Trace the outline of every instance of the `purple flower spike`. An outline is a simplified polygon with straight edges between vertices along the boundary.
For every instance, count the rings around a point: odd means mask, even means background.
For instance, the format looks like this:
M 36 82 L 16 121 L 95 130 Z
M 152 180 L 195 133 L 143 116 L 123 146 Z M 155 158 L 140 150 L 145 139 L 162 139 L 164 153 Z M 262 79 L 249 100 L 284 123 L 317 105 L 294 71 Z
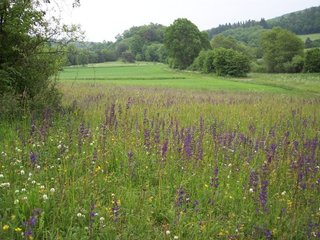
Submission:
M 31 163 L 33 166 L 36 165 L 37 161 L 37 157 L 35 153 L 34 152 L 30 152 L 29 158 L 30 158 Z

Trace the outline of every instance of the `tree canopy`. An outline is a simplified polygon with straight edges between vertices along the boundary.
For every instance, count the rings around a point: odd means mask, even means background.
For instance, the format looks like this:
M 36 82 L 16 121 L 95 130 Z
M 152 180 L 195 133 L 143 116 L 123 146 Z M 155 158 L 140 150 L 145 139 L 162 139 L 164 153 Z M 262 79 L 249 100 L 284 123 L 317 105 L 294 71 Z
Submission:
M 46 17 L 46 12 L 41 10 L 42 4 L 38 1 L 14 0 L 3 0 L 0 4 L 0 103 L 0 112 L 4 113 L 6 110 L 23 108 L 24 110 L 39 110 L 48 107 L 57 107 L 59 104 L 59 95 L 52 77 L 59 70 L 63 60 L 63 55 L 59 44 L 57 43 L 56 38 L 64 32 L 70 32 L 67 26 L 60 25 L 58 21 L 55 21 L 54 25 L 50 25 Z M 5 103 L 17 103 L 17 106 L 9 106 L 5 109 L 4 99 L 10 99 Z
M 209 41 L 207 36 L 200 32 L 196 25 L 194 25 L 190 20 L 183 18 L 175 20 L 173 24 L 168 27 L 165 32 L 165 36 L 164 41 L 168 54 L 172 62 L 171 66 L 175 68 L 184 69 L 191 65 L 194 60 L 198 55 L 201 50 L 209 47 Z
M 261 42 L 261 46 L 263 53 L 263 58 L 265 62 L 268 72 L 287 72 L 287 67 L 291 62 L 295 56 L 300 55 L 298 56 L 303 56 L 303 52 L 304 46 L 303 41 L 293 33 L 284 29 L 279 28 L 275 28 L 269 31 L 268 31 L 263 34 Z

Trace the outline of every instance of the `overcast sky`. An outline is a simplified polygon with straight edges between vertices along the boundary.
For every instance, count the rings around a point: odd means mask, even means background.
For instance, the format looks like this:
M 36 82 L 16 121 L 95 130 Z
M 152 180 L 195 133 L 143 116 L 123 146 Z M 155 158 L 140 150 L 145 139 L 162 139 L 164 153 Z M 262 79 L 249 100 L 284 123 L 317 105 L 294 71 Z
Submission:
M 117 34 L 119 34 L 133 26 L 138 26 L 153 23 L 157 23 L 168 26 L 177 18 L 187 18 L 197 25 L 200 30 L 206 30 L 218 26 L 219 24 L 230 23 L 252 19 L 253 20 L 260 20 L 262 17 L 268 19 L 292 12 L 315 6 L 320 6 L 320 0 L 81 0 L 81 7 L 76 9 L 68 7 L 64 8 L 64 13 L 66 21 L 81 25 L 86 34 L 86 40 L 91 41 L 114 41 Z

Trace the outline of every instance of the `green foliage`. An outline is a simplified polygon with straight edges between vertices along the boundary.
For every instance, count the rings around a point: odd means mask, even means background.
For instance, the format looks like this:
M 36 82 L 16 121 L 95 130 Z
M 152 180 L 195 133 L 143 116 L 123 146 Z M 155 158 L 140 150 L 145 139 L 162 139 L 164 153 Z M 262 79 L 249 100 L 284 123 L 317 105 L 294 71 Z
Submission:
M 300 55 L 297 55 L 293 57 L 292 61 L 285 63 L 284 66 L 285 72 L 290 73 L 299 73 L 303 71 L 304 65 L 304 57 Z
M 320 49 L 316 48 L 317 49 L 312 49 L 307 51 L 305 57 L 305 62 L 304 71 L 307 72 L 315 72 L 319 73 L 320 71 Z
M 304 10 L 291 13 L 272 19 L 268 20 L 268 24 L 272 27 L 280 27 L 288 30 L 297 34 L 303 34 L 320 33 L 320 6 L 316 7 L 309 8 Z
M 59 44 L 48 44 L 49 40 L 48 36 L 55 37 L 63 31 L 62 28 L 68 31 L 66 27 L 60 28 L 59 23 L 52 29 L 44 17 L 44 12 L 36 9 L 41 7 L 40 3 L 31 1 L 16 0 L 18 1 L 2 1 L 0 7 L 0 70 L 1 80 L 0 95 L 1 101 L 6 101 L 10 95 L 14 96 L 13 103 L 19 102 L 18 108 L 25 112 L 32 111 L 40 111 L 45 108 L 58 108 L 60 104 L 60 96 L 55 87 L 55 81 L 51 76 L 58 72 L 63 62 L 64 56 L 60 53 L 61 49 Z
M 164 43 L 168 53 L 168 55 L 171 59 L 171 66 L 175 68 L 184 69 L 191 65 L 194 60 L 198 55 L 201 50 L 208 47 L 208 39 L 205 39 L 204 36 L 194 24 L 187 19 L 176 19 L 174 23 L 167 28 L 165 32 L 165 39 Z
M 135 58 L 134 54 L 130 51 L 126 51 L 122 53 L 121 57 L 122 61 L 129 63 L 133 63 L 135 62 Z
M 268 30 L 263 28 L 260 26 L 253 26 L 255 27 L 243 28 L 239 28 L 228 30 L 222 33 L 223 36 L 230 37 L 234 38 L 234 39 L 247 45 L 247 46 L 254 47 L 254 48 L 259 47 L 262 35 Z
M 261 28 L 266 29 L 270 28 L 270 27 L 267 21 L 263 18 L 262 17 L 260 21 L 250 20 L 249 20 L 242 22 L 232 23 L 234 24 L 229 23 L 220 25 L 218 27 L 214 28 L 211 29 L 207 31 L 209 35 L 210 38 L 212 38 L 219 34 L 227 32 L 233 32 L 233 30 L 240 29 L 243 31 L 246 31 L 246 29 Z
M 250 65 L 251 72 L 258 73 L 265 73 L 266 71 L 265 65 L 263 59 L 257 59 L 256 61 L 252 61 Z
M 199 55 L 194 61 L 190 68 L 191 70 L 198 71 L 205 73 L 211 73 L 215 72 L 214 63 L 215 51 L 213 50 L 202 50 L 199 54 Z
M 240 77 L 245 76 L 250 70 L 250 61 L 248 57 L 243 53 L 231 49 L 219 48 L 215 48 L 217 49 L 206 51 L 201 51 L 199 55 L 195 60 L 190 69 L 198 71 L 205 73 L 215 73 L 221 76 L 231 76 Z
M 320 39 L 311 40 L 309 37 L 305 40 L 305 48 L 319 48 L 320 46 Z
M 99 63 L 103 62 L 116 61 L 118 58 L 116 50 L 111 48 L 112 43 L 110 42 L 104 42 L 102 43 L 72 43 L 67 46 L 67 61 L 66 63 L 68 66 L 73 65 L 86 65 L 90 63 Z M 119 52 L 121 51 L 120 49 Z
M 298 55 L 303 56 L 303 44 L 302 40 L 292 33 L 286 30 L 279 28 L 275 28 L 263 34 L 262 38 L 261 45 L 263 56 L 268 72 L 286 72 L 288 64 L 290 64 L 294 57 Z
M 253 32 L 257 31 L 257 34 L 265 29 L 270 29 L 274 27 L 280 27 L 288 30 L 297 34 L 303 34 L 320 33 L 320 6 L 309 8 L 304 10 L 291 13 L 272 19 L 266 20 L 262 18 L 260 21 L 250 20 L 242 22 L 232 23 L 234 24 L 229 23 L 220 25 L 216 28 L 213 28 L 207 31 L 210 38 L 222 33 L 225 35 L 232 36 L 238 40 L 243 41 L 249 43 L 250 41 L 250 46 L 254 46 L 251 44 L 256 44 L 257 47 L 256 35 L 254 36 Z
M 167 55 L 164 47 L 163 46 L 164 31 L 165 27 L 161 25 L 152 23 L 150 24 L 137 27 L 133 27 L 126 31 L 122 34 L 117 36 L 117 42 L 106 42 L 98 43 L 86 42 L 69 44 L 68 49 L 68 60 L 67 65 L 85 65 L 89 63 L 100 63 L 119 60 L 123 58 L 123 54 L 128 56 L 127 52 L 130 52 L 135 60 L 139 61 L 166 62 L 167 60 Z
M 125 51 L 128 50 L 132 53 L 137 60 L 142 61 L 149 61 L 166 62 L 166 55 L 164 50 L 161 44 L 163 44 L 164 35 L 165 27 L 159 24 L 155 24 L 151 23 L 152 24 L 137 27 L 133 27 L 128 30 L 124 31 L 124 33 L 118 37 L 117 41 L 113 47 L 117 49 L 121 46 L 126 45 Z M 118 50 L 118 56 L 121 56 L 122 52 L 121 54 Z
M 146 61 L 153 62 L 165 62 L 167 58 L 167 55 L 166 50 L 164 46 L 164 44 L 158 43 L 153 43 L 145 48 L 143 52 L 144 52 L 144 57 Z
M 240 52 L 234 51 L 236 50 L 220 48 L 215 50 L 214 60 L 213 62 L 214 68 L 217 74 L 223 76 L 234 76 L 239 77 L 246 76 L 246 75 L 250 70 L 250 62 L 247 56 Z
M 246 45 L 242 42 L 238 41 L 234 38 L 230 36 L 226 36 L 222 34 L 220 34 L 216 36 L 211 40 L 211 47 L 214 49 L 219 48 L 232 49 L 236 51 L 240 52 L 244 54 L 250 58 L 253 58 L 254 52 L 254 50 L 250 47 Z

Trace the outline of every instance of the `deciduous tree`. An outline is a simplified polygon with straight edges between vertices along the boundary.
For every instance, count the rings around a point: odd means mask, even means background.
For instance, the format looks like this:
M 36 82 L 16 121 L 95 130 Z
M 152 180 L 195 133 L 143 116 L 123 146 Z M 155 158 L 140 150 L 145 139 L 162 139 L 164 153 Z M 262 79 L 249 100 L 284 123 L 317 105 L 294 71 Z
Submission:
M 17 0 L 2 0 L 0 3 L 0 99 L 0 107 L 2 97 L 10 95 L 22 105 L 24 110 L 39 110 L 48 107 L 58 107 L 60 98 L 60 95 L 55 87 L 55 82 L 51 76 L 57 73 L 60 69 L 63 60 L 64 54 L 57 41 L 58 37 L 68 36 L 75 28 L 71 29 L 61 24 L 55 19 L 51 19 L 53 24 L 47 19 L 45 11 L 41 10 L 43 3 L 39 1 Z
M 205 38 L 203 34 L 199 30 L 192 22 L 184 18 L 176 19 L 173 24 L 168 27 L 165 32 L 165 41 L 164 39 L 165 46 L 168 52 L 168 56 L 172 59 L 171 65 L 172 67 L 182 69 L 186 69 L 194 60 L 202 49 L 208 48 L 209 44 L 208 38 Z
M 263 56 L 268 72 L 286 72 L 286 66 L 292 61 L 294 57 L 298 55 L 303 56 L 303 52 L 304 46 L 303 41 L 293 33 L 284 29 L 280 28 L 273 28 L 273 29 L 264 33 L 262 37 L 261 46 L 263 52 Z

